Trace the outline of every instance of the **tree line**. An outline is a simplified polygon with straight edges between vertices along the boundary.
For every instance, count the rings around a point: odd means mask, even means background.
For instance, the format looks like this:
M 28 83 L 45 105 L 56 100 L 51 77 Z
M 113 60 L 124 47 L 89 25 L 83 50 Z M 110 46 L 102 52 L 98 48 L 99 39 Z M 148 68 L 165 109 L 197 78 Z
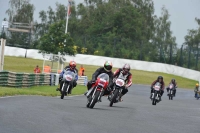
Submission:
M 66 35 L 65 32 L 67 10 L 68 6 L 55 2 L 55 10 L 49 6 L 47 11 L 43 10 L 39 12 L 39 22 L 33 19 L 34 6 L 30 0 L 9 0 L 10 7 L 6 12 L 9 16 L 8 21 L 27 23 L 34 22 L 33 33 L 31 37 L 31 41 L 29 48 L 39 49 L 43 52 L 56 54 L 60 51 L 63 54 L 75 55 L 77 53 L 112 57 L 139 60 L 176 64 L 180 66 L 198 69 L 198 63 L 200 35 L 200 19 L 195 19 L 199 27 L 195 29 L 188 30 L 188 33 L 185 37 L 185 42 L 180 49 L 176 42 L 176 37 L 172 35 L 171 27 L 171 23 L 169 20 L 170 15 L 167 9 L 163 6 L 161 16 L 159 17 L 154 14 L 154 5 L 153 0 L 85 0 L 84 3 L 79 3 L 71 2 L 71 13 L 69 17 L 68 32 Z M 27 46 L 28 35 L 24 33 L 17 33 L 11 32 L 7 35 L 8 43 L 12 44 L 16 44 L 23 46 Z

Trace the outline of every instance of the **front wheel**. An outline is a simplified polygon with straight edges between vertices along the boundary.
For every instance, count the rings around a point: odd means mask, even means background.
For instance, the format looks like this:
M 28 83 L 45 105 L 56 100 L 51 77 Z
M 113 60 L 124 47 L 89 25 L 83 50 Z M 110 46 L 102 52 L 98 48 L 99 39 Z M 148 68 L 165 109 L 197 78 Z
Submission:
M 87 103 L 86 106 L 88 109 L 91 102 L 91 97 L 90 95 L 87 99 Z
M 156 105 L 156 99 L 157 93 L 154 93 L 154 95 L 152 101 L 152 105 Z
M 64 88 L 61 94 L 61 99 L 63 99 L 66 94 L 67 97 L 67 92 L 66 92 L 69 87 L 70 86 L 65 84 Z
M 113 96 L 110 102 L 110 106 L 111 108 L 114 102 L 115 102 L 117 97 L 119 93 L 119 90 L 117 89 L 115 89 Z
M 94 97 L 93 97 L 89 106 L 89 108 L 93 108 L 97 101 L 98 101 L 98 97 L 100 96 L 100 91 L 96 91 Z
M 152 101 L 152 105 L 156 105 L 156 100 L 154 98 Z

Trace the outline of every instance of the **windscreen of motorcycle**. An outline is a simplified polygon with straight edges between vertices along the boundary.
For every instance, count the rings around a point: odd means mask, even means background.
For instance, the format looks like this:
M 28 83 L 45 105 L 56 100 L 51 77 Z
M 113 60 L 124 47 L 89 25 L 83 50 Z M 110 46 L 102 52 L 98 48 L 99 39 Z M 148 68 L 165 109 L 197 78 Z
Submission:
M 65 73 L 63 75 L 63 79 L 65 79 L 67 81 L 71 81 L 75 79 L 75 73 L 71 71 L 65 71 Z
M 104 73 L 103 73 L 99 75 L 98 76 L 97 78 L 103 79 L 108 82 L 109 82 L 109 78 L 108 74 Z
M 174 87 L 173 83 L 172 85 L 171 83 L 169 86 L 170 89 L 173 89 Z
M 154 89 L 158 91 L 160 90 L 161 86 L 162 85 L 158 82 L 154 85 Z
M 109 78 L 108 74 L 104 73 L 100 74 L 97 78 L 99 79 L 98 85 L 104 87 L 106 84 L 107 83 L 109 82 Z

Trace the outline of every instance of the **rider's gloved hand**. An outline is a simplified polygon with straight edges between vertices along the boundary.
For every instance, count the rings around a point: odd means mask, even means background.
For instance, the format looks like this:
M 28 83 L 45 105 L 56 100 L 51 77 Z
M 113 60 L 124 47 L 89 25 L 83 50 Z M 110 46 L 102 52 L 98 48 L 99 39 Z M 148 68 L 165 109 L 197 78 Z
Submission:
M 112 91 L 111 87 L 107 87 L 108 92 L 109 91 Z
M 129 86 L 125 85 L 125 89 L 128 89 L 128 87 Z
M 59 84 L 62 80 L 62 77 L 59 77 Z
M 95 83 L 96 81 L 96 79 L 92 79 L 91 82 L 91 83 Z

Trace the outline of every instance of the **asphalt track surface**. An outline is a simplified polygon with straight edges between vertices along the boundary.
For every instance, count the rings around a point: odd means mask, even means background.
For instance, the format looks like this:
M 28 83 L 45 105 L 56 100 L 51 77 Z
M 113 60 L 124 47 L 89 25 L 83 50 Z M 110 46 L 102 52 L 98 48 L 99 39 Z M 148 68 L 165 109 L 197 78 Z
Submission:
M 149 96 L 149 87 L 141 85 L 133 85 L 129 90 L 128 94 L 123 99 L 124 101 L 120 103 L 114 104 L 114 107 L 109 107 L 109 101 L 104 96 L 101 103 L 97 103 L 93 109 L 86 108 L 86 96 L 65 97 L 64 101 L 57 97 L 29 96 L 21 96 L 0 98 L 0 133 L 122 133 L 120 132 L 129 133 L 200 133 L 199 124 L 200 126 L 200 100 L 195 100 L 193 90 L 177 89 L 177 95 L 173 101 L 169 100 L 165 92 L 163 96 L 162 101 L 155 106 L 152 105 Z

